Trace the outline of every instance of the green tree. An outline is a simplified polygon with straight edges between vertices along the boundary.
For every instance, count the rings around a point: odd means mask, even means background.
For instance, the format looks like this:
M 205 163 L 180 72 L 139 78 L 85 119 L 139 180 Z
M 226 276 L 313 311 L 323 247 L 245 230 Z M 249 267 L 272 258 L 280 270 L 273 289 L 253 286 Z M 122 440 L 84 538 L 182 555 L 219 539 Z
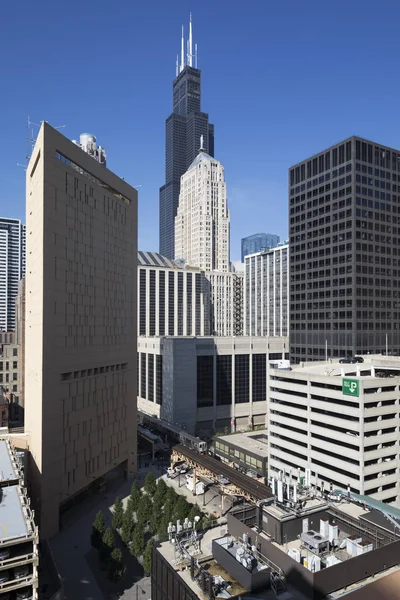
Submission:
M 157 530 L 157 535 L 159 540 L 165 540 L 168 536 L 168 527 L 170 520 L 168 516 L 169 515 L 164 514 L 159 521 L 159 524 Z
M 196 516 L 203 517 L 203 514 L 198 506 L 199 505 L 193 505 L 188 515 L 188 519 L 193 523 L 195 515 Z
M 115 538 L 113 530 L 109 526 L 105 532 L 102 539 L 102 543 L 100 553 L 102 560 L 107 560 L 115 547 Z
M 199 526 L 198 524 L 197 529 L 201 529 L 205 530 L 210 529 L 213 525 L 215 520 L 212 516 L 206 515 L 205 514 L 199 523 Z
M 147 494 L 143 494 L 141 498 L 139 506 L 137 512 L 137 522 L 144 525 L 150 520 L 152 513 L 152 502 Z
M 142 495 L 142 493 L 139 485 L 137 480 L 135 480 L 131 488 L 130 497 L 130 498 L 132 502 L 133 511 L 137 511 L 139 506 Z
M 157 486 L 156 479 L 153 473 L 149 472 L 146 476 L 144 483 L 144 488 L 147 493 L 148 494 L 152 497 L 155 494 Z
M 159 499 L 163 504 L 166 498 L 167 490 L 168 492 L 168 487 L 163 479 L 160 478 L 157 482 L 156 493 L 155 491 L 154 500 L 155 503 Z
M 130 547 L 130 551 L 133 556 L 138 557 L 142 555 L 145 549 L 144 528 L 141 524 L 137 524 L 133 536 L 132 543 Z
M 126 509 L 123 515 L 121 534 L 122 541 L 127 545 L 132 541 L 134 531 L 135 527 L 134 516 L 133 508 L 131 499 L 129 497 Z
M 115 582 L 120 580 L 124 576 L 126 572 L 126 567 L 123 562 L 123 557 L 122 552 L 120 548 L 114 548 L 111 553 L 108 560 L 107 568 L 107 572 L 110 579 Z
M 184 496 L 180 496 L 175 504 L 173 512 L 173 516 L 171 520 L 175 522 L 178 518 L 182 523 L 190 512 L 191 506 L 188 502 Z
M 124 511 L 121 497 L 117 497 L 114 504 L 113 518 L 112 523 L 114 529 L 119 529 L 122 527 Z
M 151 515 L 149 525 L 149 530 L 153 535 L 157 533 L 160 521 L 163 514 L 163 509 L 162 500 L 158 498 L 155 498 L 153 503 Z
M 97 514 L 92 526 L 91 541 L 91 545 L 99 551 L 101 547 L 102 538 L 106 529 L 104 513 L 100 510 Z
M 147 543 L 144 553 L 143 560 L 143 567 L 146 575 L 150 575 L 151 574 L 152 562 L 152 551 L 154 543 L 154 539 L 152 537 Z
M 169 520 L 171 520 L 176 503 L 178 499 L 178 495 L 174 490 L 172 487 L 168 487 L 167 493 L 165 498 L 164 509 L 164 514 L 167 515 Z

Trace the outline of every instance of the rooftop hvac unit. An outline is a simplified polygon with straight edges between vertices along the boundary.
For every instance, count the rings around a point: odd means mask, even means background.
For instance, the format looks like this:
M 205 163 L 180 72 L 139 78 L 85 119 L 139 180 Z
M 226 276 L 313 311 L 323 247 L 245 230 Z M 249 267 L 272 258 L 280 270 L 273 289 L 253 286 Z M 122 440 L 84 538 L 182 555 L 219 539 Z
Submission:
M 301 555 L 300 550 L 296 548 L 293 548 L 288 550 L 288 555 L 297 562 L 300 563 L 301 561 Z
M 342 562 L 341 560 L 334 555 L 333 554 L 326 557 L 326 567 L 329 567 L 339 563 Z
M 336 545 L 339 539 L 339 529 L 337 525 L 335 525 L 329 524 L 328 531 L 328 538 L 330 543 Z
M 346 546 L 346 552 L 351 556 L 356 556 L 357 554 L 357 545 L 362 541 L 362 537 L 352 536 L 347 539 Z
M 321 519 L 320 522 L 320 534 L 325 537 L 328 537 L 329 531 L 329 522 L 330 521 Z

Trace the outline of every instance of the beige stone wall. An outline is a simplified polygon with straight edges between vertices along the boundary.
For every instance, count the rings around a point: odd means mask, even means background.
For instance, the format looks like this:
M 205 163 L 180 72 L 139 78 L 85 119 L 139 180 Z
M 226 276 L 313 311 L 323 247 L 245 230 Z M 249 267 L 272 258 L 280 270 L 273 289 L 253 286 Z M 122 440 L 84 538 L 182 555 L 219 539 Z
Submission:
M 127 472 L 133 475 L 136 465 L 136 276 L 137 254 L 137 192 L 45 123 L 41 129 L 27 171 L 27 239 L 25 361 L 25 428 L 30 440 L 31 462 L 29 474 L 34 491 L 32 500 L 39 515 L 42 536 L 49 537 L 58 531 L 59 506 L 117 465 L 127 460 Z

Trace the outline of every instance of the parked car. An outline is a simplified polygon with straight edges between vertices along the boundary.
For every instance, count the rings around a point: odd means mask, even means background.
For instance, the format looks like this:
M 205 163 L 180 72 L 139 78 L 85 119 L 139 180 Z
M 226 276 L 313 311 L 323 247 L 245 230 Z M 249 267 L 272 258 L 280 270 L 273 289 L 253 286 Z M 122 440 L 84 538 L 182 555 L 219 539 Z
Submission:
M 0 571 L 0 584 L 4 583 L 8 581 L 9 581 L 10 577 L 9 571 L 7 570 L 3 570 L 5 571 Z
M 16 593 L 16 600 L 28 600 L 32 599 L 32 589 L 30 588 L 22 588 L 24 589 L 17 590 Z
M 364 363 L 364 361 L 363 357 L 359 356 L 355 356 L 354 359 L 357 363 Z
M 223 485 L 229 485 L 230 483 L 230 482 L 227 478 L 222 475 L 218 475 L 218 483 L 219 483 Z
M 0 551 L 0 562 L 9 558 L 10 556 L 10 549 L 8 548 L 1 548 Z
M 356 358 L 354 357 L 344 357 L 345 358 L 341 358 L 339 361 L 340 364 L 354 364 L 361 361 L 356 360 Z
M 30 572 L 28 565 L 22 565 L 24 566 L 20 566 L 13 569 L 14 575 L 15 578 L 18 579 L 24 578 L 29 576 Z

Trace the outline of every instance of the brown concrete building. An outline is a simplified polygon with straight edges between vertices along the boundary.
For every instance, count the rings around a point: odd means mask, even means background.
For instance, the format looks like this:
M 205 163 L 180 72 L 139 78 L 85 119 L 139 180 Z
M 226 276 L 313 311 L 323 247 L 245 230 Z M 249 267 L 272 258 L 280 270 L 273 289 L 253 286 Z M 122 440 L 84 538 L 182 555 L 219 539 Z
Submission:
M 137 191 L 47 124 L 43 122 L 27 170 L 27 197 L 26 206 L 27 240 L 25 357 L 25 429 L 29 437 L 30 462 L 29 475 L 33 503 L 38 515 L 41 534 L 48 538 L 57 533 L 59 526 L 59 508 L 95 482 L 116 466 L 125 463 L 127 474 L 132 475 L 136 466 L 136 296 L 137 238 Z

